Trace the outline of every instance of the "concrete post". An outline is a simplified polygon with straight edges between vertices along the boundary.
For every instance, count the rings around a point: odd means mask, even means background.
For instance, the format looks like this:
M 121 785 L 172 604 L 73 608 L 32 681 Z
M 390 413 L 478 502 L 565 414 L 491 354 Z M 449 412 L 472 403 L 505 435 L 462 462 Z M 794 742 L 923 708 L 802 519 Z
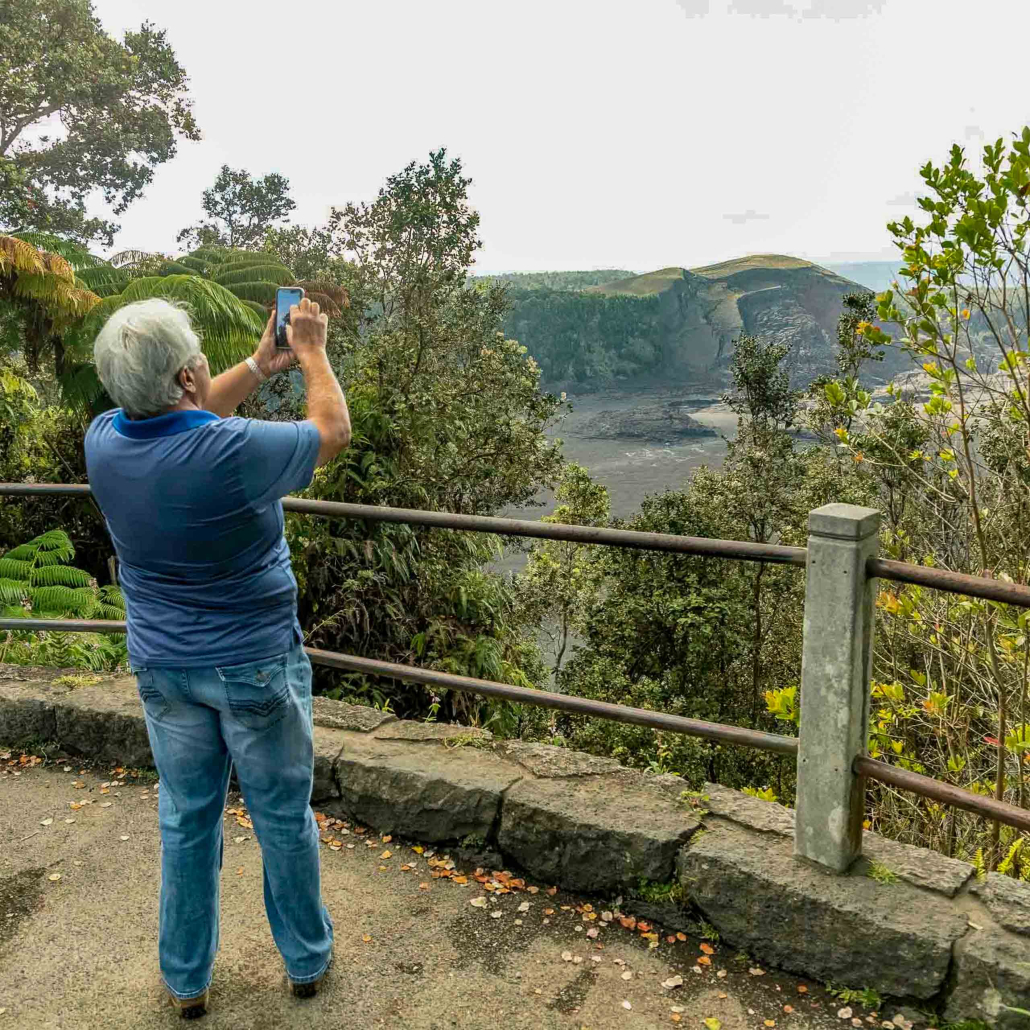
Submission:
M 867 749 L 874 608 L 873 582 L 866 576 L 865 561 L 878 552 L 879 513 L 872 509 L 833 502 L 811 512 L 809 520 L 801 691 L 801 711 L 794 854 L 843 873 L 861 853 L 864 811 L 864 783 L 852 773 L 853 759 Z

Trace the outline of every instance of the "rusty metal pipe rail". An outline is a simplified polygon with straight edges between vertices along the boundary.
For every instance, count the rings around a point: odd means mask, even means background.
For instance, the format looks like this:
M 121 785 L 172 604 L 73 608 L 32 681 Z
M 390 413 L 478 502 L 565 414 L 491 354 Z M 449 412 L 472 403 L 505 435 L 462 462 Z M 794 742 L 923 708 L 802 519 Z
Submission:
M 990 797 L 979 795 L 950 784 L 864 756 L 857 756 L 853 764 L 853 769 L 856 774 L 927 798 L 934 801 L 959 808 L 1017 828 L 1025 832 L 1030 832 L 1030 811 L 1009 804 Z
M 655 729 L 703 738 L 726 744 L 752 747 L 786 755 L 797 756 L 799 739 L 745 728 L 714 723 L 566 695 L 520 687 L 306 647 L 311 663 L 342 670 L 381 676 L 566 711 L 574 714 L 645 726 Z M 858 756 L 853 765 L 855 774 L 1030 832 L 1030 812 L 1019 808 L 865 756 Z M 71 632 L 125 633 L 126 623 L 114 620 L 0 619 L 0 630 Z
M 312 663 L 332 668 L 414 682 L 443 689 L 450 689 L 565 711 L 575 714 L 646 726 L 651 728 L 789 755 L 797 755 L 798 739 L 746 728 L 714 723 L 604 702 L 510 685 L 316 649 L 305 648 Z M 0 630 L 21 630 L 30 631 L 124 633 L 127 625 L 122 620 L 0 619 Z
M 868 575 L 877 578 L 919 585 L 931 588 L 1030 608 L 1030 587 L 1001 580 L 973 576 L 952 571 L 879 558 L 869 558 L 866 565 Z
M 282 502 L 286 511 L 332 518 L 408 524 L 460 531 L 557 540 L 644 550 L 803 566 L 806 554 L 805 548 L 751 542 L 733 541 L 536 521 L 315 500 L 287 497 Z M 5 484 L 0 484 L 0 496 L 90 496 L 89 485 L 41 484 Z

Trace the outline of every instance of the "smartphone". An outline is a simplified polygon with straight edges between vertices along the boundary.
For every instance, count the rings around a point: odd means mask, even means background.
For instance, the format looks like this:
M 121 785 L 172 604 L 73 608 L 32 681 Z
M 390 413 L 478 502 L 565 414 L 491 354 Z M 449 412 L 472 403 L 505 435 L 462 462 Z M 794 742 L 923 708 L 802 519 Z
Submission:
M 286 333 L 286 326 L 288 322 L 290 309 L 293 305 L 297 305 L 305 294 L 304 289 L 299 287 L 279 287 L 276 292 L 275 336 L 277 349 L 289 349 Z

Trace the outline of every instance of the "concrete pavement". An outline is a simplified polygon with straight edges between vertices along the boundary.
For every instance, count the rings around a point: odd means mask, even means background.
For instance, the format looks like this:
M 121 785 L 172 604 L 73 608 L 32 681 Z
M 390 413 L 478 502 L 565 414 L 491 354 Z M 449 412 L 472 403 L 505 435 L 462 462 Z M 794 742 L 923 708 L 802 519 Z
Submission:
M 705 1027 L 705 1020 L 718 1020 L 722 1030 L 819 1030 L 853 1025 L 837 1015 L 842 1004 L 814 984 L 765 970 L 717 943 L 708 965 L 696 939 L 650 946 L 640 932 L 587 915 L 581 906 L 592 902 L 595 916 L 615 899 L 582 899 L 559 892 L 487 894 L 470 869 L 434 870 L 469 875 L 467 885 L 432 875 L 428 848 L 418 855 L 408 842 L 334 830 L 341 849 L 323 851 L 324 893 L 336 926 L 336 963 L 323 992 L 310 1002 L 290 998 L 262 907 L 260 849 L 244 817 L 227 812 L 222 898 L 222 940 L 205 1028 L 405 1027 L 420 1030 L 506 1027 L 520 1030 Z M 17 751 L 0 768 L 0 1028 L 145 1030 L 182 1025 L 166 1002 L 157 969 L 157 905 L 160 861 L 155 789 L 144 780 L 106 768 L 64 771 L 66 762 L 19 765 Z M 895 1010 L 874 1016 L 852 1004 L 863 1026 L 878 1025 Z M 668 989 L 661 982 L 680 975 L 684 985 Z M 471 906 L 473 898 L 485 898 L 486 908 Z

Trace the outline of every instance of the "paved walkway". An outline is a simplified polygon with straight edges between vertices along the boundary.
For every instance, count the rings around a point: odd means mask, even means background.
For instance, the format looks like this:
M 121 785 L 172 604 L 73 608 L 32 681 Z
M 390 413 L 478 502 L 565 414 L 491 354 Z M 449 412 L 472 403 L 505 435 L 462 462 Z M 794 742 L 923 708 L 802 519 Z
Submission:
M 816 987 L 770 970 L 757 975 L 754 964 L 717 944 L 708 964 L 697 940 L 650 943 L 639 932 L 588 915 L 582 898 L 524 890 L 491 897 L 470 870 L 433 868 L 429 849 L 418 855 L 409 843 L 334 829 L 341 848 L 323 853 L 324 892 L 336 925 L 336 964 L 323 993 L 309 1002 L 289 998 L 262 907 L 260 851 L 245 817 L 228 811 L 222 905 L 222 948 L 217 960 L 209 1015 L 200 1026 L 241 1030 L 396 1027 L 424 1030 L 501 1028 L 597 1030 L 681 1026 L 758 1030 L 851 1027 L 837 1015 L 840 1003 Z M 53 764 L 18 765 L 18 753 L 0 762 L 0 1026 L 1 1027 L 137 1030 L 182 1025 L 166 1003 L 157 973 L 156 943 L 159 852 L 155 789 L 130 774 Z M 465 885 L 431 873 L 468 874 Z M 668 990 L 661 981 L 680 976 L 684 985 Z

